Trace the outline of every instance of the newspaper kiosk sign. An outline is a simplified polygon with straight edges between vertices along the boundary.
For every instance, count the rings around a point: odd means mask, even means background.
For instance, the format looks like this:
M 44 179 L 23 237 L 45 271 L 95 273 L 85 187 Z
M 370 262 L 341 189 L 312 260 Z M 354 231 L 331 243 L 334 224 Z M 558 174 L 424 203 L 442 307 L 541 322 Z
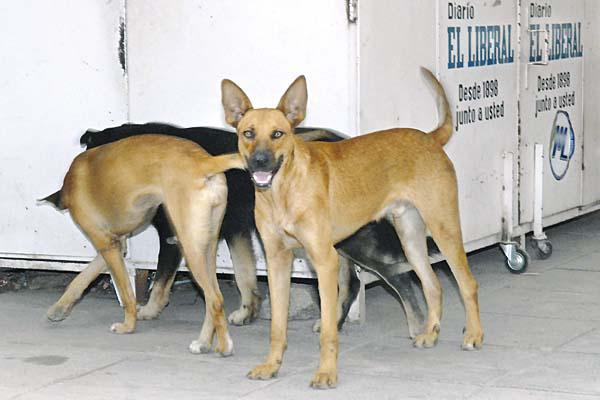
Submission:
M 521 87 L 519 91 L 521 140 L 520 153 L 521 181 L 519 193 L 521 209 L 520 215 L 522 224 L 531 221 L 533 216 L 533 148 L 535 143 L 544 144 L 543 215 L 548 216 L 579 206 L 581 201 L 582 164 L 583 90 L 583 65 L 584 49 L 583 44 L 584 0 L 563 1 L 549 0 L 542 2 L 521 2 L 521 45 L 520 49 Z
M 560 110 L 556 113 L 551 132 L 551 137 L 548 154 L 551 172 L 556 180 L 561 180 L 567 172 L 571 160 L 575 151 L 575 134 L 567 112 Z
M 517 32 L 517 11 L 516 2 L 487 0 L 459 0 L 439 2 L 439 38 L 438 69 L 448 97 L 453 115 L 454 135 L 446 148 L 456 167 L 461 195 L 461 213 L 466 241 L 488 236 L 501 230 L 502 208 L 500 196 L 491 202 L 481 202 L 481 193 L 502 193 L 502 183 L 497 171 L 503 171 L 503 160 L 501 156 L 491 156 L 506 151 L 516 152 L 517 142 L 515 133 L 517 125 Z M 464 157 L 465 150 L 473 148 L 481 150 Z

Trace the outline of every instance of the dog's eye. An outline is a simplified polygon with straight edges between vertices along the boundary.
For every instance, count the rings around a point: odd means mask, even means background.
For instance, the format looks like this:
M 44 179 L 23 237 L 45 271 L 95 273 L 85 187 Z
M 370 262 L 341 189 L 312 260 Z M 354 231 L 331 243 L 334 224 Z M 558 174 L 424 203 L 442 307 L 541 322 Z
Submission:
M 255 136 L 255 135 L 254 131 L 250 130 L 247 130 L 243 132 L 244 137 L 249 139 L 253 139 Z
M 271 136 L 273 139 L 277 139 L 282 137 L 284 134 L 284 132 L 277 130 L 273 132 Z

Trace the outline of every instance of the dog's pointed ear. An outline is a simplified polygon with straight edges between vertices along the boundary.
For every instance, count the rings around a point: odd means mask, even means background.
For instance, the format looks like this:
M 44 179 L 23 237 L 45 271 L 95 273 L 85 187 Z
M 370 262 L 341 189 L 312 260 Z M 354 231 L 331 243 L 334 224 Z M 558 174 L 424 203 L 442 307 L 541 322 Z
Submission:
M 232 80 L 224 79 L 221 84 L 222 98 L 222 103 L 224 110 L 227 123 L 236 128 L 243 115 L 250 109 L 252 109 L 252 105 L 249 99 L 246 95 Z
M 307 100 L 307 87 L 305 78 L 302 74 L 293 82 L 282 97 L 278 105 L 277 109 L 283 112 L 286 117 L 290 122 L 292 126 L 296 126 L 304 120 L 306 114 Z

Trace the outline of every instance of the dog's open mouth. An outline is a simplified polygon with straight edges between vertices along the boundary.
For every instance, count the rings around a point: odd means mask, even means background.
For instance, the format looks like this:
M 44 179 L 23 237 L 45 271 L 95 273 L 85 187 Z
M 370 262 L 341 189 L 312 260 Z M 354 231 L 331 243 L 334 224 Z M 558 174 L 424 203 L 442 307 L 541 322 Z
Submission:
M 274 175 L 273 171 L 254 171 L 251 175 L 255 185 L 259 187 L 269 187 L 271 184 Z
M 258 170 L 250 171 L 251 178 L 256 187 L 263 189 L 266 188 L 270 188 L 273 180 L 275 176 L 282 164 L 283 160 L 283 156 L 280 156 L 275 166 L 272 170 Z

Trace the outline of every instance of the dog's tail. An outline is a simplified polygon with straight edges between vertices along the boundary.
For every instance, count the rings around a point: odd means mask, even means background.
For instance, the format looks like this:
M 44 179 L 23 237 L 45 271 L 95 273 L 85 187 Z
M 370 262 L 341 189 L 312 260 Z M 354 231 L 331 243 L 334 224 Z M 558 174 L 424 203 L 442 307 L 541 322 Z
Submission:
M 432 72 L 421 66 L 421 72 L 428 86 L 433 92 L 436 102 L 436 106 L 438 113 L 438 120 L 440 124 L 434 130 L 430 132 L 434 140 L 443 146 L 449 141 L 453 133 L 451 112 L 445 92 L 443 88 Z
M 80 146 L 82 147 L 86 147 L 86 148 L 91 146 L 94 134 L 95 134 L 99 131 L 94 129 L 93 129 L 89 129 L 81 136 L 80 141 Z
M 305 141 L 312 141 L 335 142 L 339 141 L 350 138 L 349 137 L 341 133 L 333 131 L 333 130 L 317 128 L 296 128 L 296 135 L 301 138 Z
M 217 156 L 210 156 L 203 160 L 202 169 L 201 173 L 208 177 L 212 176 L 216 174 L 221 173 L 230 169 L 245 169 L 242 157 L 237 153 L 230 153 Z
M 51 203 L 57 210 L 65 210 L 67 207 L 64 206 L 62 199 L 62 193 L 61 195 L 62 190 L 60 190 L 42 199 L 37 200 L 38 205 L 40 205 L 45 202 Z

